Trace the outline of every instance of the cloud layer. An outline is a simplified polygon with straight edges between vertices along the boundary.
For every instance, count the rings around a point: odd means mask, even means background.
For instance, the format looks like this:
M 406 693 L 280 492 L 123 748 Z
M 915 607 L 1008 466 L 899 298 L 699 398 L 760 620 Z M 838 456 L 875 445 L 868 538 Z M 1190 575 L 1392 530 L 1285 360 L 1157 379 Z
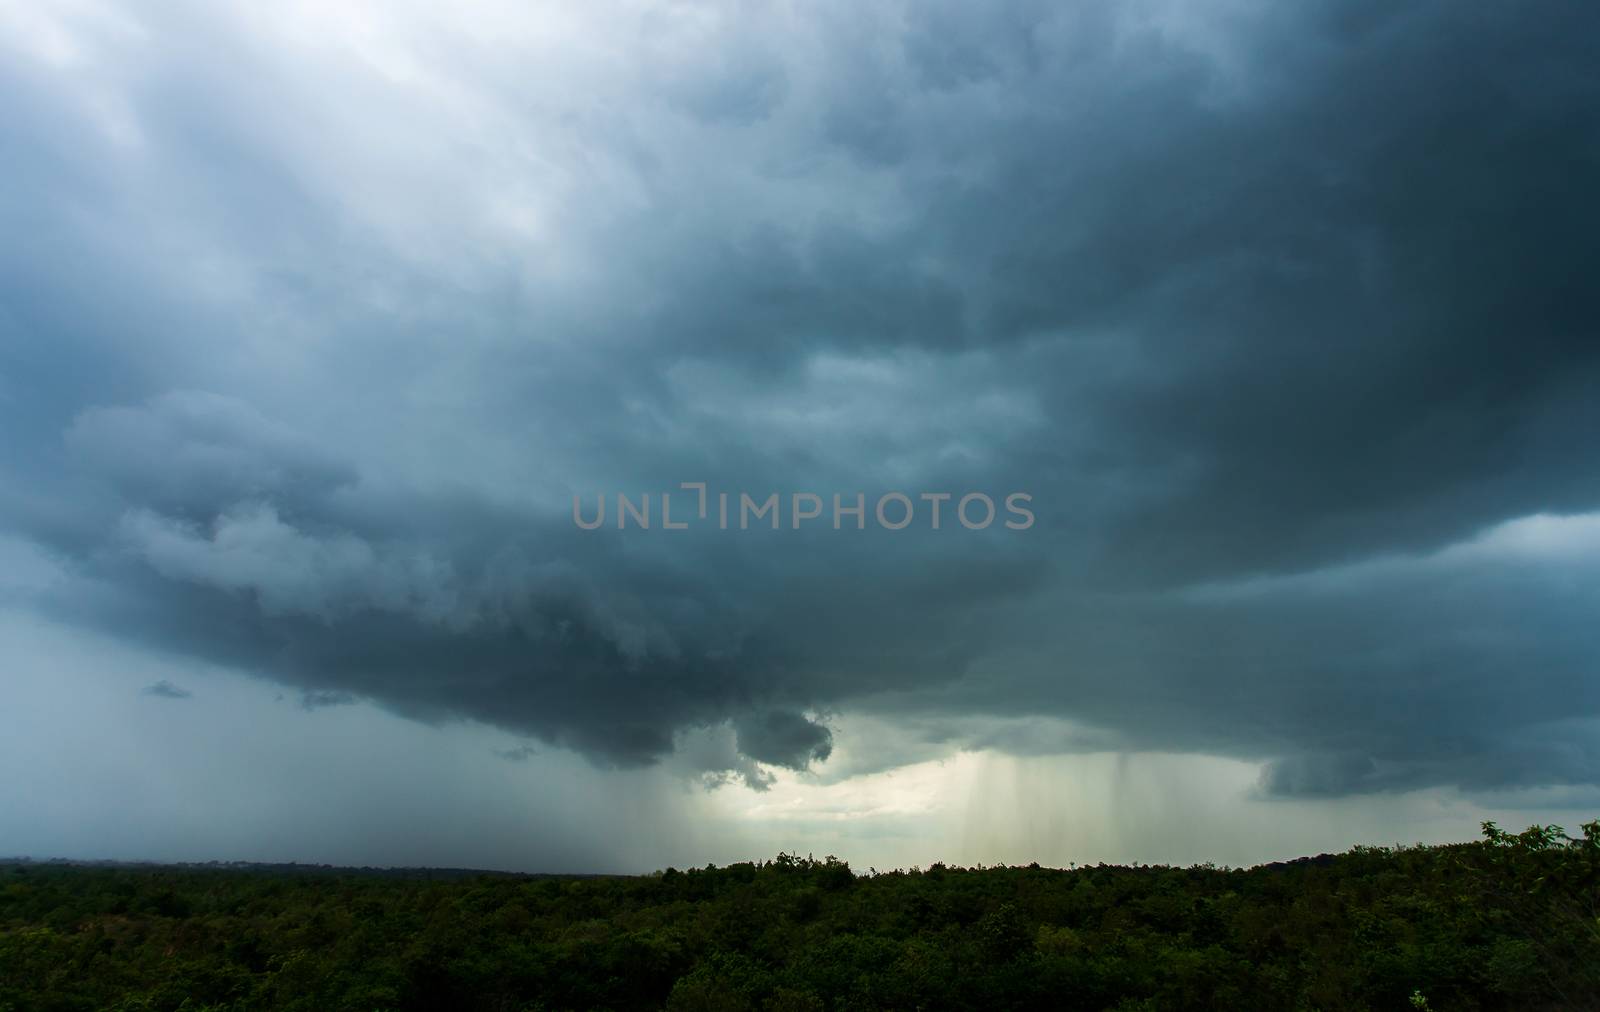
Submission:
M 361 697 L 425 722 L 469 718 L 626 767 L 673 761 L 763 787 L 766 767 L 827 769 L 835 713 L 865 714 L 909 730 L 871 750 L 880 769 L 966 742 L 1028 754 L 1122 747 L 1268 760 L 1267 791 L 1308 797 L 1445 784 L 1480 789 L 1600 780 L 1596 515 L 1600 507 L 1600 290 L 1586 280 L 1600 234 L 1600 95 L 1587 5 L 1181 4 L 1011 4 L 474 6 L 448 18 L 402 5 L 290 6 L 282 19 L 192 5 L 130 14 L 92 6 L 3 6 L 0 132 L 12 181 L 0 196 L 1 526 L 62 574 L 6 593 L 57 618 L 162 650 L 235 665 L 296 689 L 309 706 Z M 782 529 L 578 530 L 571 498 L 665 493 L 689 513 L 685 481 L 736 494 L 1031 493 L 1033 528 Z

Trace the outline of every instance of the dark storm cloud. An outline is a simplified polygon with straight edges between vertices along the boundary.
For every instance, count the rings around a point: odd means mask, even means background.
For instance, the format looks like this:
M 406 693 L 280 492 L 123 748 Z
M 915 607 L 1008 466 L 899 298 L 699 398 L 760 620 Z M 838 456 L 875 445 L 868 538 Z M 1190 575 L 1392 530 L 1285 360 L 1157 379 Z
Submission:
M 825 711 L 940 718 L 1056 715 L 1093 727 L 1080 740 L 1270 759 L 1265 790 L 1313 796 L 1451 782 L 1470 787 L 1595 782 L 1594 551 L 1530 548 L 1516 518 L 1600 509 L 1600 337 L 1589 269 L 1600 232 L 1600 80 L 1591 68 L 1592 9 L 1554 2 L 1512 8 L 1354 3 L 1282 7 L 867 5 L 819 7 L 802 23 L 756 9 L 618 29 L 628 68 L 559 64 L 543 79 L 514 46 L 477 49 L 446 32 L 393 60 L 431 62 L 452 89 L 389 92 L 351 65 L 307 63 L 283 79 L 270 47 L 218 20 L 219 45 L 118 62 L 115 39 L 85 43 L 134 126 L 100 134 L 63 126 L 117 108 L 19 63 L 0 102 L 19 179 L 0 207 L 45 245 L 7 243 L 0 407 L 8 415 L 4 523 L 70 561 L 73 581 L 40 594 L 41 607 L 132 639 L 241 666 L 323 700 L 363 697 L 424 721 L 469 717 L 627 766 L 660 761 L 691 731 L 732 724 L 737 752 L 707 747 L 695 762 L 763 786 L 759 763 L 800 769 L 831 754 Z M 577 531 L 569 497 L 674 490 L 684 480 L 734 492 L 1030 491 L 1040 521 L 1032 530 Z M 1579 518 L 1539 529 L 1557 540 L 1590 537 Z
M 146 687 L 140 691 L 143 695 L 167 699 L 184 699 L 191 698 L 193 693 L 174 684 L 167 680 L 161 680 Z
M 737 747 L 742 754 L 760 762 L 796 769 L 805 769 L 814 761 L 825 761 L 832 752 L 832 733 L 826 726 L 796 713 L 781 711 L 771 711 L 766 713 L 748 715 L 741 718 L 735 724 Z

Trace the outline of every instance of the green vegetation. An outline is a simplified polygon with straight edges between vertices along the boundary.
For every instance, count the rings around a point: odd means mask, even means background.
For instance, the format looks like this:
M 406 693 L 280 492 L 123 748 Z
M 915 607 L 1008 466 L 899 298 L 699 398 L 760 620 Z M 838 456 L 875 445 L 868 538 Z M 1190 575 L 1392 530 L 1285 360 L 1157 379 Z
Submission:
M 857 876 L 844 863 L 783 855 L 774 861 L 633 877 L 545 877 L 426 872 L 380 873 L 308 868 L 102 867 L 20 863 L 0 865 L 0 1011 L 298 1009 L 310 1010 L 745 1009 L 790 1012 L 842 1009 L 1600 1009 L 1600 821 L 1574 840 L 1552 826 L 1510 835 L 1486 823 L 1483 841 L 1442 847 L 1370 848 L 1241 871 L 1210 867 L 934 868 Z

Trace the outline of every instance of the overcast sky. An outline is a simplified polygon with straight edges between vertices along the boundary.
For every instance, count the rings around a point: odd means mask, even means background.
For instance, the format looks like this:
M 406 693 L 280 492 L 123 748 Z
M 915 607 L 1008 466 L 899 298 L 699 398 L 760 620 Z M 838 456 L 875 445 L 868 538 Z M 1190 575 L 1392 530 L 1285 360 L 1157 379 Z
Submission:
M 394 863 L 623 872 L 814 850 L 881 867 L 942 861 L 1257 861 L 1353 844 L 1472 837 L 1480 818 L 1577 824 L 1600 810 L 1600 90 L 1592 3 L 946 2 L 137 4 L 0 0 L 0 794 L 0 854 Z M 619 497 L 649 493 L 653 523 L 618 529 Z M 781 515 L 741 524 L 740 493 Z M 797 519 L 795 493 L 815 494 L 821 516 Z

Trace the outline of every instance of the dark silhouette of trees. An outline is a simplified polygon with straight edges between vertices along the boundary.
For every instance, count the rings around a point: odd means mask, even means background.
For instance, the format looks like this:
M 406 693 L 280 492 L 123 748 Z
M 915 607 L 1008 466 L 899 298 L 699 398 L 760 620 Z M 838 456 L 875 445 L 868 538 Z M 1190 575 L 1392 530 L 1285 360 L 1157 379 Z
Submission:
M 934 867 L 857 875 L 842 860 L 783 854 L 772 860 L 627 877 L 514 876 L 440 871 L 381 872 L 310 867 L 0 865 L 0 1012 L 304 1009 L 402 1010 L 717 1009 L 777 1012 L 872 1009 L 1304 1009 L 1567 1010 L 1600 1008 L 1600 828 L 1597 821 L 1573 838 L 1554 826 L 1513 834 L 1486 823 L 1481 842 L 1437 847 L 1365 848 L 1243 870 L 1211 867 Z

